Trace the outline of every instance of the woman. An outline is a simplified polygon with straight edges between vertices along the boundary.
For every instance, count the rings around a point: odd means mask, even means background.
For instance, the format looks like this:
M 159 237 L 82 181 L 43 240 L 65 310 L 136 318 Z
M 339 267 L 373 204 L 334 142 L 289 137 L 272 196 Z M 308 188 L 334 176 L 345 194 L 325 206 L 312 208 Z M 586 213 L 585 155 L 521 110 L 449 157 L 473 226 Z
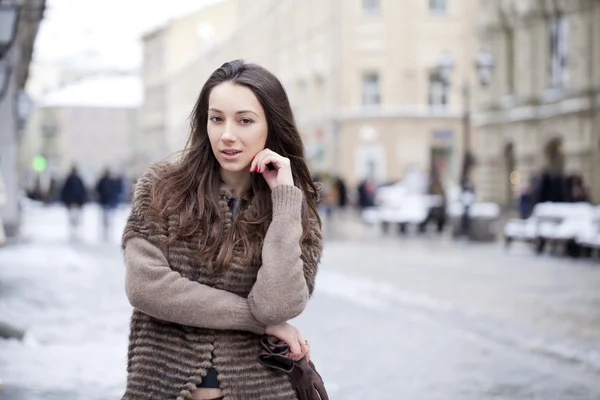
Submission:
M 271 334 L 289 344 L 294 360 L 309 356 L 308 344 L 297 329 L 285 322 L 302 312 L 312 291 L 322 248 L 320 221 L 316 209 L 317 193 L 305 162 L 302 144 L 285 91 L 277 78 L 262 67 L 237 60 L 225 64 L 213 73 L 202 89 L 191 118 L 191 134 L 181 160 L 174 164 L 159 164 L 152 167 L 137 183 L 131 212 L 123 236 L 126 270 L 126 292 L 134 308 L 130 335 L 127 388 L 123 399 L 220 399 L 236 400 L 259 399 L 297 399 L 285 374 L 262 366 L 258 360 L 260 335 Z

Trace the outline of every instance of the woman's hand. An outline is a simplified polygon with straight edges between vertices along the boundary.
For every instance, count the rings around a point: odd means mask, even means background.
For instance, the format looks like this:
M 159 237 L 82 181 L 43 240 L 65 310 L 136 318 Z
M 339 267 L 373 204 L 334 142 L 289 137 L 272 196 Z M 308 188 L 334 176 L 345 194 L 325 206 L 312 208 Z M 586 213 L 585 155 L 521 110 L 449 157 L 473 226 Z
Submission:
M 249 171 L 252 172 L 262 173 L 265 180 L 271 189 L 272 190 L 276 187 L 282 185 L 294 185 L 292 172 L 289 159 L 281 156 L 269 149 L 265 149 L 256 154 L 251 164 Z M 273 165 L 275 169 L 271 170 L 267 169 L 267 164 Z
M 265 333 L 279 339 L 289 345 L 290 349 L 290 358 L 296 361 L 300 360 L 305 357 L 307 361 L 310 361 L 310 350 L 307 342 L 302 336 L 302 335 L 298 329 L 287 323 L 283 323 L 275 325 L 268 326 Z

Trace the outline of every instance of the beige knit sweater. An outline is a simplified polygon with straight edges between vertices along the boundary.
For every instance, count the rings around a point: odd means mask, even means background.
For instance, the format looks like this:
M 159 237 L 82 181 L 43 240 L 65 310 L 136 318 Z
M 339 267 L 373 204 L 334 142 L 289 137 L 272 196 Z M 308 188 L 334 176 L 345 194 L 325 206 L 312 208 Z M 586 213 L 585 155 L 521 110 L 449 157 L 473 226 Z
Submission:
M 300 218 L 303 199 L 303 191 L 293 186 L 279 186 L 272 191 L 273 215 L 263 240 L 262 263 L 258 265 L 239 265 L 235 260 L 243 249 L 234 249 L 234 263 L 228 270 L 210 273 L 203 263 L 197 261 L 194 253 L 201 233 L 166 246 L 163 241 L 176 231 L 178 219 L 176 214 L 162 220 L 150 210 L 150 188 L 156 176 L 168 166 L 154 166 L 141 178 L 136 187 L 132 211 L 123 236 L 126 270 L 126 293 L 134 308 L 129 345 L 127 389 L 123 399 L 189 399 L 209 367 L 216 369 L 225 399 L 295 399 L 286 377 L 261 365 L 258 361 L 259 339 L 266 326 L 289 320 L 302 312 L 312 291 L 322 248 L 320 229 L 317 219 L 312 218 L 310 234 L 301 242 L 302 227 Z M 228 230 L 233 222 L 228 204 L 232 192 L 223 185 L 219 205 Z M 251 202 L 246 212 L 255 212 Z M 259 229 L 257 239 L 262 237 Z

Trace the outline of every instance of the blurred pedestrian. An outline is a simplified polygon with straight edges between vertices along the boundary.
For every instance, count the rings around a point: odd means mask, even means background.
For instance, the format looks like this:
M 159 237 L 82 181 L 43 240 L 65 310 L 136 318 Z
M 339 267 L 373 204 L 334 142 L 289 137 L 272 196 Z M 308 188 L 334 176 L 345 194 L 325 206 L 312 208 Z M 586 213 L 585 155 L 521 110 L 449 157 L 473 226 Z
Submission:
M 374 202 L 377 186 L 374 181 L 370 178 L 365 178 L 359 185 L 357 190 L 358 192 L 358 205 L 361 210 L 365 208 L 372 207 L 374 206 L 375 200 Z
M 320 203 L 320 207 L 328 220 L 331 220 L 333 216 L 339 201 L 339 197 L 338 188 L 335 181 L 332 176 L 328 174 L 324 174 L 321 182 L 322 186 L 320 197 L 321 201 Z
M 112 222 L 114 211 L 117 207 L 119 202 L 119 198 L 122 192 L 120 179 L 111 176 L 110 169 L 106 168 L 103 173 L 103 174 L 97 183 L 95 188 L 99 203 L 102 210 L 102 221 L 101 225 L 102 229 L 102 237 L 107 241 L 110 237 L 110 230 L 112 226 Z
M 313 290 L 322 248 L 321 230 L 316 201 L 317 192 L 303 155 L 303 143 L 295 125 L 291 107 L 283 87 L 276 77 L 262 67 L 237 60 L 225 64 L 214 72 L 202 88 L 191 118 L 192 131 L 181 161 L 156 164 L 137 181 L 131 213 L 126 224 L 122 243 L 125 254 L 127 295 L 134 308 L 130 328 L 127 387 L 123 400 L 144 399 L 210 399 L 222 398 L 296 400 L 297 396 L 285 372 L 267 368 L 259 362 L 260 342 L 262 334 L 273 335 L 289 345 L 294 361 L 309 357 L 309 348 L 301 333 L 286 322 L 302 312 Z
M 518 200 L 518 205 L 519 215 L 521 219 L 527 219 L 531 214 L 533 207 L 535 199 L 534 188 L 536 183 L 533 178 L 529 184 L 524 186 L 521 190 Z
M 6 238 L 5 234 L 4 227 L 1 215 L 2 215 L 2 211 L 7 202 L 7 193 L 6 188 L 2 174 L 0 172 L 0 246 L 4 244 L 6 242 Z
M 342 177 L 338 176 L 336 179 L 336 185 L 338 197 L 338 208 L 342 210 L 346 207 L 348 199 L 347 187 Z
M 77 170 L 76 166 L 73 166 L 70 173 L 66 179 L 61 191 L 61 200 L 67 208 L 69 217 L 70 232 L 71 238 L 76 238 L 79 233 L 79 228 L 82 208 L 88 198 L 88 194 L 84 184 Z
M 446 208 L 447 204 L 446 199 L 446 194 L 442 183 L 438 174 L 433 173 L 431 177 L 427 190 L 427 194 L 431 197 L 432 201 L 428 210 L 426 218 L 419 226 L 419 232 L 425 232 L 428 224 L 432 221 L 434 222 L 438 233 L 442 233 L 447 219 L 446 212 Z

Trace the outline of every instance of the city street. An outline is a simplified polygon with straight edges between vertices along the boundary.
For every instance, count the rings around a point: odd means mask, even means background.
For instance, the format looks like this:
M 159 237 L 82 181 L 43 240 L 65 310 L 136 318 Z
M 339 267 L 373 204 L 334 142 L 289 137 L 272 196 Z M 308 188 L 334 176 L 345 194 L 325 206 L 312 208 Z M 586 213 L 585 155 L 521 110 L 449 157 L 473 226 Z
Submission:
M 387 400 L 408 399 L 431 400 L 504 400 L 529 399 L 552 400 L 600 400 L 600 263 L 587 260 L 572 260 L 534 255 L 526 246 L 517 245 L 507 250 L 500 244 L 471 244 L 429 234 L 421 237 L 384 235 L 377 228 L 362 226 L 355 216 L 343 216 L 326 225 L 326 246 L 315 293 L 306 311 L 293 322 L 311 342 L 313 360 L 322 375 L 332 400 Z M 118 240 L 127 209 L 119 209 L 111 242 L 100 241 L 99 210 L 91 205 L 84 211 L 84 233 L 79 241 L 70 241 L 63 208 L 27 204 L 24 214 L 23 240 L 0 249 L 0 319 L 27 330 L 24 341 L 0 340 L 0 378 L 5 385 L 0 391 L 0 400 L 95 400 L 118 399 L 124 388 L 129 315 L 131 310 L 124 293 L 124 268 Z

